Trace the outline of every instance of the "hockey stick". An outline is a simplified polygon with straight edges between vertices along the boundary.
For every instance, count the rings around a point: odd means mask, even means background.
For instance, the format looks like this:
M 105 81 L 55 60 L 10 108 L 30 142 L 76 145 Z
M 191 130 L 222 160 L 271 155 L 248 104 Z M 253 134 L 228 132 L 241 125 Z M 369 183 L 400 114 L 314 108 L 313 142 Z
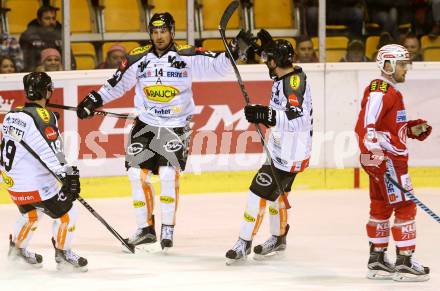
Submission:
M 113 228 L 81 197 L 80 196 L 76 199 L 111 232 L 131 253 L 135 252 L 134 246 L 130 244 Z M 14 140 L 18 142 L 36 159 L 40 162 L 42 166 L 46 168 L 60 183 L 62 183 L 61 179 L 45 164 L 34 150 L 19 136 L 16 133 L 12 128 L 9 132 L 9 134 Z
M 389 181 L 401 191 L 412 201 L 430 216 L 439 223 L 440 223 L 440 217 L 436 214 L 422 202 L 413 194 L 409 191 L 407 190 L 396 181 L 387 173 L 386 176 L 387 180 Z
M 218 30 L 219 30 L 225 49 L 232 66 L 238 82 L 240 89 L 245 100 L 246 105 L 250 105 L 250 98 L 247 91 L 245 87 L 236 63 L 233 57 L 227 42 L 225 33 L 226 27 L 232 15 L 239 6 L 239 1 L 232 1 L 228 6 L 224 12 L 221 18 Z M 289 202 L 283 190 L 276 174 L 275 168 L 266 142 L 263 136 L 260 126 L 257 124 L 255 124 L 256 129 L 268 159 L 270 163 L 271 170 L 278 190 L 283 200 L 286 209 L 290 209 L 291 207 Z
M 127 119 L 134 120 L 136 117 L 132 115 L 115 113 L 111 112 L 96 110 L 93 112 L 97 115 L 102 116 L 107 116 L 119 118 L 123 119 Z M 66 110 L 77 111 L 77 107 L 69 106 L 58 104 L 53 104 L 49 103 L 48 102 L 47 107 L 62 109 Z

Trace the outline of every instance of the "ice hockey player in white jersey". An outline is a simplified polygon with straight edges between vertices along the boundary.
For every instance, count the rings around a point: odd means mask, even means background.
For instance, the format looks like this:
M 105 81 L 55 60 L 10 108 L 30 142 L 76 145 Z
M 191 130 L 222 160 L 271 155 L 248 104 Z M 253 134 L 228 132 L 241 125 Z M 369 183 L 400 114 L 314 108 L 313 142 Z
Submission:
M 287 210 L 280 195 L 288 195 L 296 175 L 307 167 L 311 153 L 312 135 L 312 104 L 310 88 L 302 68 L 293 65 L 294 51 L 290 43 L 282 39 L 272 41 L 264 48 L 261 57 L 269 69 L 270 75 L 273 80 L 272 93 L 269 106 L 257 105 L 247 105 L 244 110 L 246 118 L 251 123 L 260 123 L 271 129 L 268 145 L 274 171 L 284 193 L 279 193 L 271 166 L 268 162 L 262 166 L 254 177 L 250 187 L 247 204 L 240 230 L 239 239 L 235 244 L 226 254 L 227 264 L 244 258 L 251 253 L 252 240 L 258 230 L 263 218 L 267 204 L 269 204 L 269 219 L 271 235 L 267 241 L 253 248 L 257 258 L 285 250 L 286 246 L 286 238 L 289 228 L 287 217 Z
M 225 53 L 215 53 L 185 45 L 181 46 L 174 42 L 175 23 L 171 13 L 158 13 L 153 15 L 149 23 L 148 29 L 152 44 L 132 50 L 116 72 L 97 92 L 93 91 L 79 103 L 77 113 L 80 119 L 89 118 L 94 115 L 94 110 L 111 101 L 121 97 L 126 92 L 135 87 L 134 105 L 139 114 L 130 133 L 126 151 L 126 166 L 132 189 L 133 203 L 138 228 L 134 235 L 128 239 L 129 243 L 136 245 L 152 243 L 157 241 L 154 223 L 154 190 L 151 183 L 151 177 L 154 173 L 160 177 L 161 233 L 160 242 L 162 249 L 173 247 L 173 237 L 179 193 L 179 173 L 185 169 L 188 154 L 189 132 L 189 123 L 195 107 L 192 90 L 192 78 L 219 78 L 233 71 L 231 64 Z
M 53 86 L 51 78 L 45 72 L 33 72 L 24 76 L 23 80 L 26 97 L 29 101 L 22 107 L 14 109 L 7 113 L 3 121 L 0 160 L 0 166 L 2 178 L 13 201 L 17 206 L 21 214 L 14 227 L 14 231 L 10 238 L 9 259 L 16 261 L 21 261 L 36 267 L 41 267 L 43 259 L 41 255 L 28 250 L 29 243 L 38 226 L 38 222 L 44 213 L 53 218 L 53 236 L 52 240 L 55 250 L 55 258 L 58 269 L 70 269 L 82 271 L 86 271 L 87 260 L 72 251 L 71 246 L 75 231 L 75 224 L 77 217 L 77 208 L 73 203 L 80 193 L 79 171 L 75 168 L 67 165 L 63 151 L 63 143 L 59 132 L 56 114 L 46 109 L 46 104 L 53 94 Z M 38 155 L 40 162 L 22 144 L 20 139 Z M 63 181 L 61 186 L 57 179 L 41 164 L 43 163 Z

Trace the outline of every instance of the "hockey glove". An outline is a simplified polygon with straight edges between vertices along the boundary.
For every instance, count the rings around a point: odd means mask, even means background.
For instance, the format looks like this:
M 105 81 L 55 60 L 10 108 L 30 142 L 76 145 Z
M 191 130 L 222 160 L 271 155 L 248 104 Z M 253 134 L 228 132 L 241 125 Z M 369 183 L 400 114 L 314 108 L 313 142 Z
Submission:
M 78 198 L 79 197 L 80 189 L 80 180 L 79 171 L 77 167 L 73 166 L 71 171 L 69 172 L 71 173 L 65 173 L 65 174 L 61 179 L 62 183 L 62 187 L 61 190 L 72 202 Z
M 251 32 L 247 31 L 241 30 L 237 36 L 232 40 L 231 41 L 229 45 L 233 56 L 234 60 L 240 59 L 241 61 L 246 62 L 249 49 L 253 49 L 256 48 L 256 39 L 252 34 Z
M 431 126 L 427 124 L 427 121 L 420 119 L 416 119 L 418 120 L 411 120 L 407 122 L 407 129 L 408 127 L 407 135 L 409 138 L 416 139 L 422 141 L 426 139 L 430 134 L 432 130 Z
M 274 41 L 272 37 L 268 31 L 264 29 L 261 29 L 257 34 L 258 39 L 260 39 L 261 45 L 256 51 L 256 52 L 260 57 L 261 55 L 261 53 L 266 47 L 271 45 Z
M 265 125 L 267 127 L 275 126 L 276 124 L 276 111 L 266 106 L 258 105 L 246 105 L 244 109 L 245 115 L 246 118 L 248 122 L 253 123 L 261 123 Z
M 103 105 L 103 102 L 101 96 L 95 91 L 91 91 L 79 104 L 77 108 L 77 114 L 78 118 L 83 119 L 89 118 L 93 117 L 94 113 L 95 110 Z

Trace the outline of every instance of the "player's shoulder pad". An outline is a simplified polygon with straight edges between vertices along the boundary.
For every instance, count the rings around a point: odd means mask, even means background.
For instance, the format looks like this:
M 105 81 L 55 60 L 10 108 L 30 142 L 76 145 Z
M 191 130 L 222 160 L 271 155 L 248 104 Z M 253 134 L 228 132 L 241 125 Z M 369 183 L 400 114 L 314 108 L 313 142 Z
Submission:
M 292 72 L 288 74 L 283 77 L 285 93 L 292 92 L 300 93 L 301 95 L 304 93 L 306 84 L 306 75 L 302 69 L 301 67 L 295 67 L 293 72 Z
M 126 71 L 130 66 L 138 61 L 152 50 L 152 45 L 148 45 L 144 46 L 135 48 L 128 53 L 125 57 L 125 58 L 120 64 L 118 68 L 121 71 Z
M 372 81 L 371 81 L 368 88 L 370 92 L 379 92 L 386 93 L 390 90 L 391 86 L 386 82 L 380 79 L 376 79 Z
M 302 104 L 304 99 L 304 95 L 306 87 L 306 76 L 301 67 L 295 65 L 294 71 L 288 74 L 283 77 L 283 92 L 287 99 L 290 106 L 298 107 L 302 106 Z
M 128 54 L 129 57 L 134 56 L 142 56 L 146 54 L 151 51 L 153 46 L 150 44 L 147 45 L 139 47 L 137 47 L 131 50 Z
M 26 106 L 21 109 L 21 113 L 22 112 L 26 113 L 32 117 L 35 123 L 38 128 L 45 128 L 48 126 L 52 126 L 56 127 L 57 121 L 57 117 L 55 113 L 45 108 L 33 106 Z

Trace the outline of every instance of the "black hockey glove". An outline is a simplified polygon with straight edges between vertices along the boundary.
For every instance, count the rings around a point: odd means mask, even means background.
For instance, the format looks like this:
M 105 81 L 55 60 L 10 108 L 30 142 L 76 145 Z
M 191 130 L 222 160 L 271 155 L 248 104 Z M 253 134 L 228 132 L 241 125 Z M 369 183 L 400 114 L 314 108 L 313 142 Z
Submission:
M 255 38 L 250 31 L 247 32 L 241 29 L 239 33 L 234 39 L 233 38 L 229 44 L 230 49 L 232 53 L 232 55 L 234 59 L 235 60 L 239 59 L 246 63 L 247 60 L 248 51 L 249 49 L 253 49 L 256 45 Z
M 61 178 L 62 183 L 62 187 L 61 190 L 72 202 L 78 198 L 79 197 L 80 189 L 80 177 L 78 167 L 74 166 L 73 165 L 71 173 L 66 173 L 64 177 Z
M 253 123 L 261 123 L 265 125 L 267 127 L 275 126 L 276 124 L 276 111 L 266 106 L 258 105 L 246 105 L 244 109 L 245 115 L 246 118 L 248 122 Z
M 78 118 L 82 119 L 91 118 L 94 114 L 96 109 L 102 106 L 103 102 L 101 96 L 95 91 L 91 91 L 78 105 L 77 110 L 77 114 Z
M 267 47 L 271 45 L 274 41 L 272 37 L 268 31 L 264 29 L 261 29 L 257 34 L 257 36 L 261 43 L 261 45 L 256 51 L 257 54 L 261 56 L 262 51 Z

